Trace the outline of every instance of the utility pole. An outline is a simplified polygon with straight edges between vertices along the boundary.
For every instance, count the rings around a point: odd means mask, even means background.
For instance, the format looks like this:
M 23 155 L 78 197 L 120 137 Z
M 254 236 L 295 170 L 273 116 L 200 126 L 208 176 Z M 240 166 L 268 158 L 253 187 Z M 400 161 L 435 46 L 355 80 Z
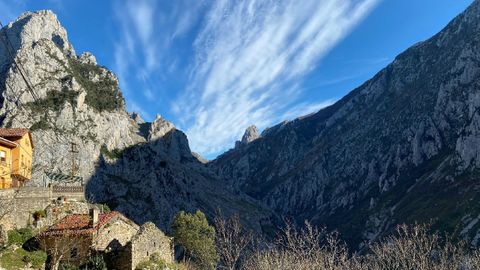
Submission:
M 76 155 L 78 152 L 77 148 L 77 144 L 73 142 L 71 142 L 71 147 L 70 151 L 72 159 L 71 168 L 71 181 L 73 184 L 75 176 L 78 169 L 77 165 L 76 164 Z

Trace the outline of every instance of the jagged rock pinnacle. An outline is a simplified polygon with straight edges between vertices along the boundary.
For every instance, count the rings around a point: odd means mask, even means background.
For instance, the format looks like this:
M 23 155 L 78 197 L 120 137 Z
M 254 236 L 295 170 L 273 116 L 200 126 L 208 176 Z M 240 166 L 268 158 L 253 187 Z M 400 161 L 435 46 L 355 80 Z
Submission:
M 148 139 L 150 141 L 155 140 L 162 137 L 169 132 L 174 129 L 175 129 L 175 126 L 170 122 L 164 119 L 158 114 L 157 114 L 155 119 L 151 124 L 149 132 Z
M 253 126 L 248 127 L 245 132 L 243 136 L 241 141 L 243 144 L 247 144 L 259 138 L 260 136 L 260 134 L 256 126 L 255 125 L 251 125 Z

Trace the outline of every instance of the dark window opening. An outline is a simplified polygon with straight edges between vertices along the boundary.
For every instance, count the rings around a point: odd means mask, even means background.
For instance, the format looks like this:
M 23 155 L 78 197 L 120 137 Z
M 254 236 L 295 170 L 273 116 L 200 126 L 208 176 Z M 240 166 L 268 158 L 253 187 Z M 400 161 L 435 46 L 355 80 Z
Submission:
M 78 254 L 78 252 L 77 248 L 73 248 L 70 252 L 70 257 L 72 258 L 76 258 Z

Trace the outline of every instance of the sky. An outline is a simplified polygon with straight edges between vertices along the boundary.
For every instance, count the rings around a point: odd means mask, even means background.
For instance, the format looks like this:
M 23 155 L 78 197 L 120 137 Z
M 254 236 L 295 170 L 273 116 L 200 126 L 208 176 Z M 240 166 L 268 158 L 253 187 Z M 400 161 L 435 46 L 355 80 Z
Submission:
M 44 9 L 53 10 L 68 33 L 69 38 L 77 53 L 88 51 L 95 55 L 98 63 L 114 71 L 119 78 L 122 92 L 126 100 L 128 112 L 139 112 L 146 121 L 153 121 L 158 113 L 187 134 L 192 150 L 210 159 L 233 147 L 248 126 L 255 125 L 261 130 L 285 120 L 291 120 L 330 105 L 370 78 L 391 62 L 400 53 L 414 44 L 430 37 L 446 26 L 449 21 L 468 7 L 472 0 L 177 0 L 42 0 L 0 0 L 0 19 L 3 24 L 13 20 L 23 12 Z

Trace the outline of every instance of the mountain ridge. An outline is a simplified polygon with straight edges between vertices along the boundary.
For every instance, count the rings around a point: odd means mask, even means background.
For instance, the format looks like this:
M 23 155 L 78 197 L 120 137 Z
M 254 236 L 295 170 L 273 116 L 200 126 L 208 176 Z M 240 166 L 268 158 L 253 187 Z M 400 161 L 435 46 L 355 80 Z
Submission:
M 272 213 L 257 206 L 255 201 L 247 196 L 228 192 L 213 174 L 206 170 L 199 156 L 194 156 L 191 152 L 186 135 L 170 122 L 159 116 L 152 122 L 146 122 L 137 114 L 130 115 L 125 108 L 125 103 L 115 74 L 97 63 L 95 57 L 87 52 L 77 55 L 68 38 L 66 30 L 62 27 L 55 14 L 51 10 L 25 13 L 2 29 L 0 34 L 12 43 L 13 50 L 4 41 L 0 46 L 0 88 L 1 98 L 0 118 L 2 127 L 25 127 L 32 130 L 35 144 L 32 185 L 58 184 L 62 185 L 71 183 L 58 183 L 48 177 L 50 172 L 70 175 L 72 166 L 77 165 L 76 175 L 87 181 L 86 198 L 95 202 L 107 203 L 138 223 L 151 221 L 167 232 L 174 214 L 179 211 L 200 209 L 212 218 L 219 208 L 225 213 L 241 212 L 248 216 L 244 221 L 250 228 L 261 231 L 262 219 L 268 220 Z M 79 153 L 72 157 L 71 143 L 75 143 Z M 32 97 L 27 81 L 37 98 Z M 72 158 L 77 162 L 72 165 Z
M 480 245 L 480 208 L 473 203 L 480 198 L 480 186 L 476 181 L 480 175 L 480 78 L 480 0 L 475 0 L 472 5 L 433 37 L 414 46 L 397 56 L 392 63 L 336 103 L 315 113 L 273 126 L 259 134 L 255 127 L 249 127 L 241 143 L 208 163 L 190 150 L 186 135 L 159 115 L 152 123 L 146 123 L 137 115 L 127 113 L 115 74 L 96 64 L 93 54 L 77 56 L 63 29 L 52 12 L 27 13 L 1 30 L 13 39 L 17 38 L 15 57 L 25 68 L 25 72 L 38 92 L 40 101 L 30 97 L 19 71 L 5 49 L 0 46 L 0 90 L 2 98 L 0 113 L 1 127 L 26 125 L 31 128 L 37 145 L 35 179 L 42 179 L 42 171 L 68 172 L 70 161 L 68 142 L 77 142 L 82 152 L 79 157 L 79 175 L 88 180 L 87 194 L 93 201 L 106 203 L 140 223 L 150 219 L 166 231 L 176 211 L 203 209 L 211 218 L 218 207 L 228 214 L 239 212 L 249 227 L 261 232 L 271 230 L 279 216 L 292 217 L 298 224 L 306 220 L 338 230 L 348 243 L 356 248 L 362 248 L 365 241 L 374 241 L 392 229 L 396 223 L 433 222 L 434 228 L 442 229 L 467 240 L 473 245 Z
M 478 196 L 475 191 L 474 175 L 466 176 L 478 167 L 478 114 L 478 93 L 480 17 L 480 1 L 474 1 L 472 5 L 445 27 L 442 31 L 426 41 L 419 43 L 397 56 L 394 61 L 372 78 L 334 104 L 314 114 L 278 125 L 245 147 L 232 149 L 208 165 L 236 189 L 246 193 L 267 205 L 280 214 L 290 216 L 300 222 L 305 219 L 336 229 L 357 247 L 364 241 L 373 241 L 398 223 L 437 219 L 435 226 L 444 228 L 476 243 L 480 229 L 475 225 L 457 232 L 455 227 L 462 227 L 480 213 L 466 199 L 455 193 L 462 193 L 473 200 Z M 459 201 L 449 203 L 445 202 L 440 194 L 448 194 Z M 424 192 L 430 189 L 437 191 L 439 196 L 429 196 Z M 453 209 L 462 209 L 465 213 L 460 217 Z M 424 208 L 425 214 L 415 208 L 414 203 Z

